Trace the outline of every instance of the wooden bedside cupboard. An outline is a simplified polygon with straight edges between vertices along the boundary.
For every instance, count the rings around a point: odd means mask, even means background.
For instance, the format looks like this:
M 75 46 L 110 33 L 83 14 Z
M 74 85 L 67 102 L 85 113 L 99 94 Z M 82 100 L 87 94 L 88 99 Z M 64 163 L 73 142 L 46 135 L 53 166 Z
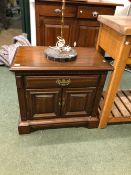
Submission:
M 101 95 L 105 81 L 107 73 L 112 68 L 104 59 L 101 55 L 96 52 L 94 48 L 76 48 L 77 53 L 78 55 L 75 61 L 67 62 L 57 62 L 48 60 L 44 55 L 44 51 L 45 47 L 30 47 L 26 46 L 24 47 L 20 47 L 18 48 L 13 62 L 10 70 L 15 72 L 16 82 L 18 94 L 20 113 L 19 133 L 22 134 L 28 133 L 33 130 L 38 129 L 54 127 L 63 126 L 79 126 L 83 125 L 89 127 L 87 128 L 97 127 L 99 122 L 98 115 L 98 107 Z

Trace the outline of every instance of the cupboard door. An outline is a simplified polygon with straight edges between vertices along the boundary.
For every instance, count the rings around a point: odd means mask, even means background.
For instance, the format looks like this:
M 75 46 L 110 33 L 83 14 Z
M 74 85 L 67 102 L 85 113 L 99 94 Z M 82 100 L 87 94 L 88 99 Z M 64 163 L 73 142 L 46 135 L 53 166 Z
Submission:
M 91 115 L 91 114 L 93 110 L 93 106 L 95 98 L 96 90 L 95 86 L 90 88 L 68 88 L 63 90 L 62 103 L 62 116 L 69 117 L 75 116 L 73 117 L 80 116 L 84 116 Z
M 92 47 L 96 46 L 97 39 L 99 30 L 99 26 L 98 22 L 94 21 L 78 21 L 78 25 L 76 26 L 78 26 L 76 32 L 76 42 L 78 47 Z
M 39 26 L 40 25 L 37 29 L 37 37 L 38 35 L 37 41 L 37 45 L 46 46 L 55 46 L 57 41 L 58 41 L 57 38 L 59 36 L 61 36 L 61 20 L 60 18 L 56 18 L 40 16 L 40 22 Z M 71 19 L 65 19 L 64 22 L 63 33 L 63 37 L 65 40 L 67 45 L 72 45 L 73 35 L 74 34 L 73 29 L 73 20 Z
M 36 89 L 38 90 L 34 89 L 36 90 L 26 90 L 27 101 L 28 117 L 30 119 L 54 118 L 60 115 L 61 95 L 61 89 Z
M 80 26 L 79 30 L 79 34 L 77 42 L 77 46 L 82 47 L 92 47 L 96 45 L 97 38 L 98 36 L 98 32 L 99 28 L 98 27 L 94 27 Z

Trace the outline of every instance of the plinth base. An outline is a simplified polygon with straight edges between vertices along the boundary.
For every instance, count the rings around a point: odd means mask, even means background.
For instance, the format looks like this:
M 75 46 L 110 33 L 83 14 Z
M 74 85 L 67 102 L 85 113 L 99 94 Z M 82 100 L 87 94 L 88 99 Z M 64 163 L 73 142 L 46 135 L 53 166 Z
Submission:
M 19 134 L 28 134 L 33 131 L 40 129 L 55 128 L 62 127 L 60 128 L 65 127 L 70 127 L 75 126 L 77 127 L 84 126 L 88 128 L 97 128 L 98 126 L 99 121 L 97 117 L 76 117 L 74 121 L 74 118 L 57 118 L 53 119 L 49 120 L 51 119 L 39 120 L 34 120 L 20 121 L 18 127 Z

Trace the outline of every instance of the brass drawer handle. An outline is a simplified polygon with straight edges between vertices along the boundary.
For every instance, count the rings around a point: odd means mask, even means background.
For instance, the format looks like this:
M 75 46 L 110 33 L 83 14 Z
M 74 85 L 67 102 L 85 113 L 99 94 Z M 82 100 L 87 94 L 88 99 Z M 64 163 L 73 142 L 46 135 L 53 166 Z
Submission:
M 55 9 L 54 12 L 57 13 L 61 13 L 62 12 L 61 9 Z
M 67 79 L 60 79 L 62 80 L 59 79 L 55 81 L 57 82 L 56 83 L 59 85 L 64 86 L 68 86 L 71 82 L 71 80 L 69 79 L 65 80 Z
M 95 12 L 92 12 L 93 17 L 97 17 L 99 13 L 97 11 L 93 11 Z

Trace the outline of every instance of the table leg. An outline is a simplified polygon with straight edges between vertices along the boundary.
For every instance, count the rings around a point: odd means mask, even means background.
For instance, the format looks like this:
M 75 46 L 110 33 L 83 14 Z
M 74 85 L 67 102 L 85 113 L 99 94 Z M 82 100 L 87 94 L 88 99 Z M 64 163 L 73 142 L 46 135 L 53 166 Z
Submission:
M 103 128 L 106 127 L 109 117 L 111 110 L 115 97 L 116 94 L 119 86 L 120 81 L 122 77 L 122 75 L 126 65 L 126 61 L 128 57 L 129 53 L 129 47 L 125 45 L 125 39 L 121 46 L 119 52 L 118 50 L 117 58 L 115 58 L 114 65 L 113 64 L 114 69 L 112 73 L 111 74 L 107 89 L 107 92 L 106 90 L 104 101 L 103 108 L 100 115 L 100 119 L 99 128 Z

